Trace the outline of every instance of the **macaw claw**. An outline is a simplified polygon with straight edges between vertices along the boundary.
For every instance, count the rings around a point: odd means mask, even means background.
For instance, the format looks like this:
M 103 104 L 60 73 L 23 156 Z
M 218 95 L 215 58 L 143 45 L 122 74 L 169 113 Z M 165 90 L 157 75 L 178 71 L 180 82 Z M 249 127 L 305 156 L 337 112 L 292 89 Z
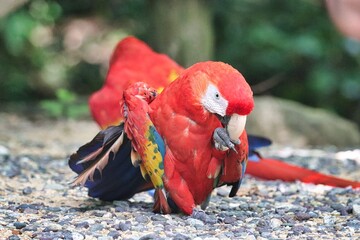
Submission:
M 225 150 L 231 149 L 235 151 L 237 154 L 237 151 L 234 146 L 240 144 L 240 140 L 234 141 L 231 139 L 226 129 L 224 128 L 216 128 L 213 134 L 213 137 L 215 148 L 222 151 L 227 151 Z

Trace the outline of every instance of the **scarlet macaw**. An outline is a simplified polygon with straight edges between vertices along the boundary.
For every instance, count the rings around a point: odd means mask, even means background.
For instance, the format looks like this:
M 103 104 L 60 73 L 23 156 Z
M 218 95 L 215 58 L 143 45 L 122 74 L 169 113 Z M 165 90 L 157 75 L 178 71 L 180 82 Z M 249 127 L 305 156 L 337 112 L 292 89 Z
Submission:
M 184 69 L 166 56 L 154 52 L 144 43 L 133 37 L 128 37 L 119 43 L 111 59 L 109 72 L 105 84 L 101 90 L 93 94 L 90 99 L 90 107 L 94 118 L 99 124 L 103 128 L 120 123 L 123 119 L 119 102 L 122 102 L 123 91 L 132 83 L 140 81 L 145 82 L 154 87 L 160 92 L 176 78 Z M 125 138 L 122 147 L 116 150 L 120 151 L 115 156 L 109 153 L 115 152 L 111 148 L 123 130 L 123 124 L 102 131 L 89 143 L 79 149 L 77 154 L 73 155 L 69 162 L 70 167 L 81 176 L 90 169 L 94 172 L 81 180 L 89 189 L 89 196 L 98 197 L 105 200 L 125 199 L 140 191 L 152 188 L 152 184 L 142 178 L 139 169 L 133 168 L 129 160 L 131 147 L 129 140 Z M 247 172 L 257 177 L 273 180 L 280 179 L 287 181 L 293 181 L 298 180 L 302 181 L 343 187 L 348 186 L 359 187 L 360 183 L 345 180 L 325 175 L 273 159 L 263 159 L 253 149 L 259 146 L 265 146 L 271 143 L 267 140 L 250 136 L 250 154 L 258 160 L 248 163 Z M 223 152 L 215 149 L 212 153 L 215 157 L 208 162 L 207 177 L 215 180 L 212 185 L 217 186 L 223 182 L 228 183 L 235 180 L 231 196 L 235 194 L 245 170 L 246 162 L 242 160 L 241 164 L 225 160 L 221 162 Z M 161 97 L 158 103 L 154 102 L 154 109 L 163 107 L 164 103 L 179 104 L 179 100 L 189 96 L 187 92 L 178 92 L 174 90 L 168 90 L 178 97 Z M 166 134 L 164 129 L 170 128 L 167 121 L 160 120 L 156 117 L 167 112 L 164 110 L 155 111 L 150 114 L 162 134 Z M 195 197 L 194 201 L 197 205 L 202 202 L 206 204 L 206 198 L 210 188 L 207 183 L 207 190 Z M 220 148 L 224 147 L 224 141 L 220 145 L 221 137 L 227 131 L 215 131 L 214 144 L 218 144 Z M 101 156 L 106 156 L 114 160 L 107 161 L 107 167 L 98 164 Z M 234 140 L 226 143 L 231 148 L 240 146 L 232 143 L 238 143 Z M 216 177 L 219 172 L 219 161 L 222 165 L 222 175 L 220 179 Z M 183 211 L 189 213 L 190 206 L 183 206 Z M 181 199 L 181 196 L 175 196 L 177 191 L 171 191 L 175 199 Z M 168 183 L 170 189 L 174 188 L 173 180 Z M 241 144 L 246 143 L 245 137 L 241 135 Z M 168 138 L 175 142 L 176 136 L 168 136 Z M 235 155 L 236 151 L 230 150 L 228 155 Z M 186 106 L 182 106 L 179 111 L 186 111 Z M 180 161 L 176 161 L 179 167 L 184 166 Z M 98 155 L 88 155 L 97 150 Z M 193 146 L 181 146 L 186 150 Z M 103 170 L 101 174 L 94 169 Z M 80 160 L 87 157 L 88 161 Z M 169 163 L 168 169 L 173 170 Z M 188 190 L 178 190 L 182 193 Z M 193 116 L 195 112 L 188 112 Z M 175 160 L 169 157 L 171 162 Z M 226 122 L 226 118 L 221 119 Z M 237 171 L 227 171 L 233 169 Z M 181 169 L 181 173 L 186 172 Z M 186 205 L 191 205 L 191 201 Z M 189 191 L 197 191 L 193 189 Z
M 150 103 L 149 116 L 157 130 L 166 143 L 165 157 L 163 162 L 165 169 L 163 177 L 165 188 L 171 199 L 180 210 L 187 214 L 191 214 L 195 205 L 201 204 L 205 207 L 214 187 L 224 184 L 233 184 L 233 189 L 230 195 L 234 196 L 239 188 L 239 184 L 244 174 L 248 153 L 247 135 L 244 129 L 246 118 L 253 108 L 254 104 L 251 89 L 241 74 L 229 65 L 218 62 L 205 62 L 196 64 L 183 72 L 177 80 L 166 88 L 157 98 Z M 125 119 L 125 131 L 131 139 L 134 135 L 132 131 L 136 131 L 140 128 L 127 126 L 129 119 Z M 84 159 L 88 160 L 97 155 L 102 155 L 102 148 L 89 153 Z M 110 147 L 115 154 L 119 149 L 118 140 L 114 140 L 115 147 Z M 143 162 L 151 161 L 152 155 L 149 160 L 141 156 Z M 102 166 L 101 157 L 96 165 Z M 119 142 L 123 143 L 123 135 L 121 135 Z M 146 169 L 149 174 L 154 169 Z M 129 117 L 130 109 L 125 116 Z M 128 90 L 123 94 L 126 98 Z M 135 145 L 138 151 L 139 146 Z M 94 173 L 84 175 L 93 175 Z

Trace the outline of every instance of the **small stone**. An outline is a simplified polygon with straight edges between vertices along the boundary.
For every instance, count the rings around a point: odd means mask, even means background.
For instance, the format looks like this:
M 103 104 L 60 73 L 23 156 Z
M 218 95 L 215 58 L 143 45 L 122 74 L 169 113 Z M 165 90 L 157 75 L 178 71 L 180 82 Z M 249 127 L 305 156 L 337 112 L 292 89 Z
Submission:
M 19 236 L 15 235 L 12 235 L 8 237 L 7 240 L 20 240 Z
M 103 230 L 104 226 L 101 224 L 93 224 L 95 225 L 91 225 L 89 230 L 92 232 L 100 231 Z
M 318 214 L 314 212 L 311 211 L 307 214 L 309 214 L 311 218 L 318 218 Z
M 65 188 L 65 186 L 58 183 L 48 183 L 50 184 L 46 184 L 45 189 L 54 190 L 64 190 Z
M 68 230 L 64 230 L 66 231 L 61 232 L 61 234 L 64 240 L 72 240 L 73 239 L 72 234 L 72 232 Z
M 217 219 L 212 215 L 211 216 L 207 214 L 203 211 L 194 211 L 192 215 L 192 219 L 193 218 L 197 219 L 205 223 L 209 224 L 213 224 L 217 223 Z
M 256 240 L 256 237 L 254 235 L 250 234 L 251 235 L 247 235 L 244 239 L 245 240 Z
M 165 221 L 167 220 L 167 219 L 161 215 L 160 214 L 156 214 L 150 217 L 152 218 L 149 218 L 153 221 L 162 221 L 160 222 Z
M 22 192 L 24 195 L 28 195 L 32 193 L 32 188 L 30 187 L 25 187 L 22 191 Z
M 282 221 L 281 220 L 276 218 L 272 218 L 270 221 L 270 226 L 273 228 L 277 228 L 281 226 L 282 225 Z
M 326 215 L 325 217 L 324 215 L 323 221 L 325 225 L 329 226 L 334 225 L 335 221 L 336 223 L 336 218 L 331 216 Z
M 126 201 L 113 201 L 113 204 L 118 207 L 120 207 L 124 209 L 128 209 L 129 207 L 129 203 Z
M 116 226 L 115 227 L 116 230 L 126 231 L 131 229 L 131 224 L 124 223 L 120 223 Z
M 354 204 L 352 207 L 352 211 L 355 216 L 360 216 L 360 204 Z
M 188 218 L 187 220 L 186 218 L 186 221 L 189 225 L 194 226 L 198 225 L 203 226 L 204 224 L 203 222 L 197 219 L 192 218 Z
M 217 195 L 223 197 L 229 196 L 228 195 L 229 193 L 227 189 L 222 187 L 220 188 L 218 188 L 217 191 Z
M 10 153 L 9 149 L 2 145 L 0 145 L 0 156 L 6 159 L 7 158 L 9 157 Z
M 148 223 L 149 222 L 149 218 L 145 216 L 140 215 L 140 216 L 135 217 L 135 221 L 137 221 L 139 223 Z
M 82 222 L 74 224 L 75 227 L 78 228 L 89 228 L 89 223 L 85 221 L 86 222 Z
M 293 226 L 291 229 L 295 235 L 299 235 L 310 232 L 312 231 L 308 228 L 309 227 L 303 226 L 296 225 L 298 226 Z
M 73 232 L 72 235 L 73 240 L 81 240 L 85 239 L 85 236 L 80 233 L 76 232 Z
M 62 228 L 62 226 L 58 224 L 53 223 L 51 224 L 50 224 L 44 228 L 43 232 L 52 232 L 50 231 L 55 232 L 60 231 Z
M 107 212 L 101 211 L 95 211 L 91 214 L 94 216 L 99 217 L 103 217 L 103 215 Z
M 152 234 L 148 234 L 140 238 L 139 240 L 155 240 L 159 239 L 159 236 L 155 235 L 157 234 L 150 233 Z
M 228 216 L 224 218 L 223 222 L 226 224 L 233 224 L 236 220 L 236 218 Z
M 191 240 L 191 238 L 190 237 L 183 234 L 177 233 L 179 234 L 177 234 L 171 239 L 176 240 Z
M 110 236 L 101 236 L 96 239 L 98 240 L 112 240 L 114 239 Z
M 120 235 L 118 231 L 116 231 L 113 230 L 109 232 L 108 235 L 110 237 L 113 239 L 117 239 L 121 236 Z
M 302 221 L 303 221 L 307 220 L 311 218 L 311 215 L 308 213 L 303 212 L 299 212 L 295 214 L 297 220 Z
M 21 229 L 25 227 L 26 227 L 26 223 L 22 222 L 14 222 L 14 224 L 13 224 L 16 229 Z

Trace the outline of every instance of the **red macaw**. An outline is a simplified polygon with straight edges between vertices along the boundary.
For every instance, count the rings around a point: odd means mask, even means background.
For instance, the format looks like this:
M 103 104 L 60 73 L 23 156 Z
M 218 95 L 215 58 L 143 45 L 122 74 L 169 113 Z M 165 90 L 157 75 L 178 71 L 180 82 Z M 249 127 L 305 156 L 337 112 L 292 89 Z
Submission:
M 160 185 L 156 185 L 156 180 L 151 179 L 156 188 L 162 187 L 162 180 L 171 201 L 183 212 L 190 215 L 197 204 L 206 207 L 211 193 L 214 187 L 225 184 L 232 184 L 233 188 L 230 196 L 234 196 L 239 188 L 239 184 L 244 174 L 248 153 L 247 135 L 244 129 L 247 115 L 252 111 L 254 104 L 251 89 L 241 74 L 229 65 L 219 62 L 202 62 L 184 70 L 177 80 L 170 85 L 156 98 L 148 105 L 149 101 L 143 106 L 144 100 L 139 97 L 139 87 L 135 88 L 136 94 L 128 94 L 128 89 L 124 91 L 125 105 L 125 132 L 129 138 L 135 141 L 134 147 L 141 157 L 141 164 L 148 164 L 159 150 L 141 152 L 141 146 L 148 146 L 148 141 L 141 144 L 135 140 L 138 134 L 145 136 L 139 126 L 154 126 L 166 144 L 165 157 L 163 161 L 165 171 L 161 174 Z M 91 161 L 98 156 L 103 156 L 103 148 L 99 147 L 88 154 L 75 164 Z M 120 135 L 119 140 L 113 140 L 115 147 L 109 147 L 116 156 L 119 149 L 118 142 L 123 143 L 124 135 Z M 136 125 L 127 123 L 136 123 L 130 117 L 139 118 L 140 122 Z M 149 167 L 144 172 L 155 173 L 154 167 Z M 102 161 L 103 157 L 100 157 L 95 165 L 103 166 Z M 96 167 L 92 167 L 91 174 L 83 174 L 83 176 L 92 176 Z M 140 118 L 149 111 L 150 120 L 146 114 L 145 119 Z M 135 110 L 138 108 L 137 114 L 132 115 L 131 111 Z M 154 139 L 157 146 L 163 142 Z M 159 204 L 167 207 L 167 202 Z M 111 150 L 105 153 L 110 156 Z M 107 156 L 106 164 L 110 163 Z M 130 102 L 129 97 L 135 97 Z M 156 165 L 160 165 L 155 158 Z M 171 211 L 163 211 L 168 214 Z M 76 179 L 75 183 L 81 181 Z M 148 119 L 151 124 L 147 124 Z
M 90 107 L 94 118 L 104 129 L 90 142 L 79 149 L 69 160 L 69 165 L 82 178 L 80 182 L 89 188 L 89 195 L 105 200 L 126 199 L 138 192 L 153 188 L 153 183 L 144 181 L 140 169 L 133 167 L 130 160 L 131 144 L 128 138 L 124 138 L 121 147 L 117 146 L 117 141 L 124 130 L 124 125 L 112 126 L 121 123 L 124 119 L 121 108 L 124 90 L 132 83 L 142 81 L 161 92 L 165 86 L 165 92 L 159 95 L 150 105 L 149 116 L 166 143 L 165 170 L 164 182 L 170 196 L 168 200 L 173 211 L 177 206 L 185 213 L 190 214 L 195 204 L 206 204 L 212 188 L 230 182 L 233 186 L 230 196 L 235 195 L 243 177 L 247 162 L 246 158 L 248 149 L 246 135 L 242 129 L 245 122 L 242 116 L 249 113 L 252 104 L 249 95 L 245 95 L 241 102 L 249 107 L 240 107 L 240 101 L 228 95 L 240 90 L 232 86 L 241 86 L 247 93 L 251 92 L 243 80 L 234 84 L 227 74 L 241 78 L 238 72 L 227 65 L 220 63 L 200 63 L 185 71 L 167 56 L 155 53 L 144 43 L 133 37 L 128 37 L 119 43 L 111 59 L 109 72 L 104 87 L 90 97 Z M 257 177 L 271 180 L 280 179 L 287 181 L 302 181 L 343 187 L 345 186 L 360 187 L 360 183 L 345 180 L 325 175 L 273 159 L 263 159 L 255 151 L 256 147 L 269 145 L 271 143 L 266 139 L 250 136 L 249 151 L 252 158 L 257 158 L 255 162 L 249 161 L 246 172 Z M 213 101 L 200 98 L 218 91 L 220 97 L 226 96 L 228 104 L 228 108 L 214 107 Z M 234 114 L 231 121 L 224 115 Z M 181 77 L 175 83 L 171 83 L 181 73 Z M 202 161 L 197 158 L 198 153 L 203 156 Z M 188 156 L 192 160 L 188 161 L 183 156 Z M 219 76 L 230 82 L 222 81 Z M 219 121 L 215 116 L 221 116 Z M 191 123 L 197 123 L 196 128 Z M 215 148 L 211 145 L 211 138 Z
M 166 143 L 166 152 L 164 161 L 165 171 L 164 180 L 165 186 L 171 198 L 184 213 L 191 214 L 195 205 L 206 204 L 208 198 L 215 185 L 225 183 L 238 183 L 242 177 L 242 166 L 246 165 L 248 152 L 247 137 L 244 130 L 246 117 L 252 110 L 254 105 L 251 89 L 241 74 L 229 65 L 218 62 L 204 62 L 196 64 L 182 72 L 179 78 L 165 89 L 151 104 L 150 116 L 154 124 Z M 212 140 L 214 135 L 214 142 L 220 144 L 218 148 Z

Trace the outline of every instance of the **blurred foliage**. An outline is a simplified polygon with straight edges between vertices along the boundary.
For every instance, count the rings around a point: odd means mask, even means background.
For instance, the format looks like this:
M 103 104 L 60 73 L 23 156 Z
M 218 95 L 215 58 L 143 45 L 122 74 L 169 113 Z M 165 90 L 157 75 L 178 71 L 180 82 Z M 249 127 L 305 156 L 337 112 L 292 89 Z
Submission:
M 270 94 L 304 103 L 308 105 L 325 108 L 338 113 L 346 117 L 360 122 L 360 44 L 345 38 L 339 34 L 328 17 L 323 1 L 301 0 L 297 1 L 269 0 L 215 0 L 209 1 L 197 0 L 207 6 L 212 15 L 215 38 L 214 59 L 228 62 L 242 72 L 258 94 Z M 101 86 L 106 73 L 108 59 L 112 49 L 117 41 L 129 33 L 151 43 L 154 29 L 152 25 L 152 6 L 156 0 L 149 1 L 137 0 L 105 1 L 33 0 L 0 19 L 0 101 L 18 101 L 37 100 L 52 97 L 61 105 L 65 102 L 59 97 L 57 89 L 65 88 L 73 94 L 87 95 Z
M 277 84 L 269 89 L 259 89 L 260 94 L 266 93 L 301 102 L 313 106 L 325 108 L 339 113 L 350 118 L 360 120 L 360 44 L 346 39 L 337 32 L 330 20 L 322 1 L 283 1 L 279 0 L 265 1 L 249 1 L 223 0 L 225 1 L 214 1 L 215 7 L 215 17 L 217 44 L 217 59 L 230 63 L 240 70 L 253 85 L 277 77 Z
M 88 108 L 87 104 L 79 104 L 76 102 L 77 98 L 75 94 L 65 89 L 58 89 L 56 92 L 56 100 L 42 100 L 40 103 L 41 108 L 43 109 L 48 116 L 55 118 L 77 118 L 84 115 L 88 112 Z

